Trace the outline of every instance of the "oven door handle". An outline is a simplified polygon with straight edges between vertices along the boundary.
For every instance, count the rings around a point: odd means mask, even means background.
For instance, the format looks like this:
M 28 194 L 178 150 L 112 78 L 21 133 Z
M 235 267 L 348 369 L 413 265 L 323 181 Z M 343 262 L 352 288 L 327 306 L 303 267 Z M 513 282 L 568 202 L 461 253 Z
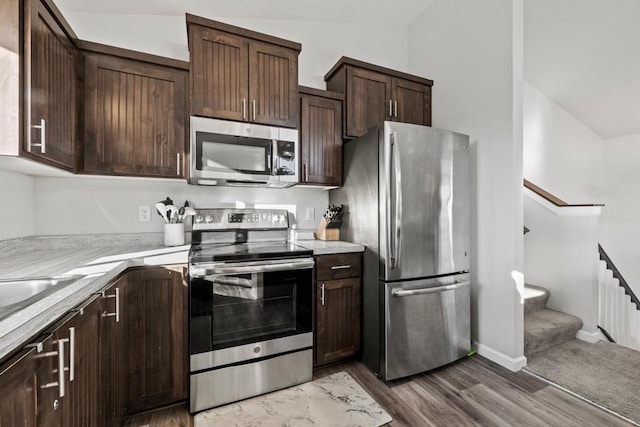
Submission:
M 279 261 L 249 262 L 241 263 L 227 263 L 192 265 L 190 267 L 190 276 L 194 278 L 202 278 L 207 276 L 225 274 L 263 273 L 268 272 L 307 269 L 313 268 L 314 262 L 312 258 L 304 258 L 306 259 Z

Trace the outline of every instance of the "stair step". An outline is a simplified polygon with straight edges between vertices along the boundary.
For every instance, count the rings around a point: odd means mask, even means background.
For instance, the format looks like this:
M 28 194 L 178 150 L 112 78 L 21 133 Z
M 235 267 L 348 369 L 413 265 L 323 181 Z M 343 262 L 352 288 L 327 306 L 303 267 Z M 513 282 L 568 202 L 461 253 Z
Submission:
M 577 333 L 583 325 L 582 321 L 575 316 L 546 308 L 525 313 L 524 320 L 524 352 L 526 356 L 568 341 L 575 339 Z
M 549 291 L 544 288 L 526 284 L 524 290 L 524 312 L 527 313 L 540 310 L 545 309 L 549 298 Z

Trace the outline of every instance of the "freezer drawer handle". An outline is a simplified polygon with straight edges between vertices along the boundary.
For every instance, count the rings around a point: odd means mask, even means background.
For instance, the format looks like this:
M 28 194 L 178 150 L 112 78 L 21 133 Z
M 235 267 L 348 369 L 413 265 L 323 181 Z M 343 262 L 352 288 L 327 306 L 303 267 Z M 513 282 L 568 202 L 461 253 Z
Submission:
M 351 268 L 351 265 L 333 265 L 335 266 L 331 266 L 331 270 L 334 270 L 347 269 Z
M 404 290 L 399 288 L 393 289 L 392 288 L 391 295 L 399 297 L 417 295 L 433 293 L 437 293 L 439 292 L 453 290 L 468 286 L 470 285 L 470 281 L 466 281 L 449 285 L 411 290 Z

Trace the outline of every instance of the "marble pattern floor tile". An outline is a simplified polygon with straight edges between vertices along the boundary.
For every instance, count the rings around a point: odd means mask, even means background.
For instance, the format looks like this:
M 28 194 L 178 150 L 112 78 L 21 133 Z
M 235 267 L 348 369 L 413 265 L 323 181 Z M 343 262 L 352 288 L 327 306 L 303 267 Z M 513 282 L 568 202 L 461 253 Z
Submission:
M 240 427 L 259 426 L 264 427 L 286 426 L 297 427 L 308 426 L 365 427 L 380 426 L 390 422 L 391 418 L 364 390 L 347 372 L 338 373 L 296 386 L 199 413 L 195 416 L 194 427 L 202 427 L 233 426 Z

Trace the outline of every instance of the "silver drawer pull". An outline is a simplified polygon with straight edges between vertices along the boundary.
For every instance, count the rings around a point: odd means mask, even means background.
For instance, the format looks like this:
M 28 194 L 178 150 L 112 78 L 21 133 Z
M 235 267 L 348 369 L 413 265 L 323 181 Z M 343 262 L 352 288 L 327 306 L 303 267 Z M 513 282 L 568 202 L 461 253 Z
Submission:
M 351 265 L 334 265 L 336 266 L 331 266 L 331 270 L 336 270 L 347 269 L 351 268 Z
M 321 305 L 324 306 L 325 304 L 325 286 L 323 283 L 321 286 Z

